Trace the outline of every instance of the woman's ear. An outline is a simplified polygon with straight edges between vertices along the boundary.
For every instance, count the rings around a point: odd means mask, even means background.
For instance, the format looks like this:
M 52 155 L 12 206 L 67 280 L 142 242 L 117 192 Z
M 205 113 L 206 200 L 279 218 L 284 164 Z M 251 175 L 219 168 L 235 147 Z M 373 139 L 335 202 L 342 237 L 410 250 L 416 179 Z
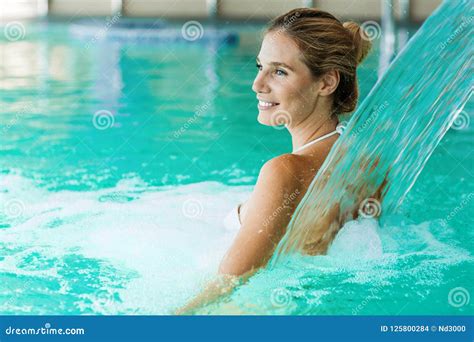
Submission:
M 328 96 L 335 92 L 338 86 L 340 80 L 340 76 L 338 71 L 336 70 L 331 70 L 326 73 L 322 76 L 320 78 L 320 82 L 319 95 L 324 96 Z

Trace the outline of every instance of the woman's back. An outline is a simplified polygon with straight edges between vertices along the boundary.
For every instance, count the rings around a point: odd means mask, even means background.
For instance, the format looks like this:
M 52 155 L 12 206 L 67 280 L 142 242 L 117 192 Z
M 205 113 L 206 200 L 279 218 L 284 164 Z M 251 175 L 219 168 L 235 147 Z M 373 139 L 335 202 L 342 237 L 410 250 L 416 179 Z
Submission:
M 282 164 L 283 169 L 294 178 L 294 181 L 291 188 L 288 188 L 285 192 L 288 196 L 288 201 L 291 201 L 297 205 L 301 200 L 308 189 L 311 183 L 330 151 L 333 145 L 339 136 L 336 134 L 303 149 L 297 153 L 289 154 L 285 154 L 277 157 L 271 160 Z M 244 201 L 238 208 L 236 212 L 240 223 L 245 222 L 245 219 L 248 208 L 248 203 Z

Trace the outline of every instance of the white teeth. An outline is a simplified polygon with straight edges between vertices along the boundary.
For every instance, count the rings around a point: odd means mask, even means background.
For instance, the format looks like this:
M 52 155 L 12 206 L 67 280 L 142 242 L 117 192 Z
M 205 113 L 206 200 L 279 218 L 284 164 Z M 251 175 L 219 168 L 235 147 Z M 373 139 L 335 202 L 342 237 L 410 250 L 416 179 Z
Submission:
M 276 103 L 267 102 L 259 100 L 259 105 L 265 107 L 270 107 L 276 105 Z

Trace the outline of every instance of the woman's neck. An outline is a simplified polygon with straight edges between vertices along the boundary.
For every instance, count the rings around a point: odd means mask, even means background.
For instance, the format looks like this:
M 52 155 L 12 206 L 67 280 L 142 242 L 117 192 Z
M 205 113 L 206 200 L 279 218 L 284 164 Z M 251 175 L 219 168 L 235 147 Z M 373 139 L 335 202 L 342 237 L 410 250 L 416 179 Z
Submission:
M 329 114 L 323 116 L 314 113 L 310 115 L 305 120 L 294 127 L 288 128 L 292 138 L 293 151 L 325 134 L 329 133 L 335 130 L 338 123 L 338 118 L 334 115 L 329 116 Z

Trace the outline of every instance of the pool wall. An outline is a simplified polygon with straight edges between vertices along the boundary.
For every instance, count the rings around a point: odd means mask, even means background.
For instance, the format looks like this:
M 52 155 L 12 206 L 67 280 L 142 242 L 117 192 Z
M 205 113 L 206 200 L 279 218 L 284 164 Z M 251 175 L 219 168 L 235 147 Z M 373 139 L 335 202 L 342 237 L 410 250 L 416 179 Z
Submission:
M 244 21 L 267 20 L 294 8 L 303 7 L 316 7 L 330 12 L 342 18 L 348 18 L 356 20 L 380 19 L 382 15 L 382 6 L 380 0 L 260 0 L 124 0 L 83 0 L 79 1 L 63 0 L 3 0 L 0 21 L 24 18 L 30 18 L 47 15 L 64 16 L 71 18 L 93 16 L 109 16 L 121 12 L 124 16 L 131 17 L 189 18 L 205 18 L 214 17 Z M 400 17 L 404 11 L 404 4 L 407 4 L 409 18 L 414 22 L 420 22 L 427 18 L 442 1 L 438 0 L 392 0 L 395 16 Z

